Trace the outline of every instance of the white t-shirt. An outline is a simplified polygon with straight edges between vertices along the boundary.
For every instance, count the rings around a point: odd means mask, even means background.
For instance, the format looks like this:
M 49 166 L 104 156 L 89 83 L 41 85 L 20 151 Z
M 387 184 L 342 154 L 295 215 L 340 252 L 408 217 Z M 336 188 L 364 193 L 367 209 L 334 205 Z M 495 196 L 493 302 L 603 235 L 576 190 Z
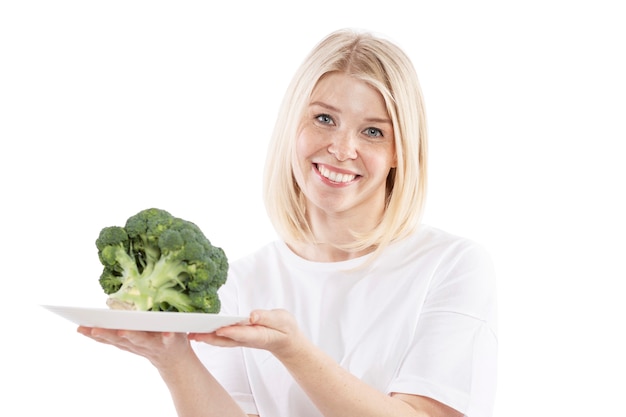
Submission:
M 470 417 L 486 417 L 491 415 L 495 395 L 497 347 L 496 324 L 496 296 L 494 274 L 490 257 L 480 245 L 428 226 L 422 226 L 414 235 L 391 245 L 371 264 L 362 269 L 357 268 L 367 258 L 325 263 L 308 261 L 296 255 L 282 241 L 273 242 L 251 255 L 231 264 L 227 282 L 220 290 L 223 314 L 247 316 L 252 309 L 284 308 L 294 315 L 301 329 L 311 341 L 354 375 L 384 393 L 396 392 L 428 396 L 448 405 Z M 193 345 L 205 365 L 233 396 L 247 413 L 268 417 L 317 417 L 322 416 L 278 360 L 265 350 L 234 348 L 216 348 L 199 342 Z

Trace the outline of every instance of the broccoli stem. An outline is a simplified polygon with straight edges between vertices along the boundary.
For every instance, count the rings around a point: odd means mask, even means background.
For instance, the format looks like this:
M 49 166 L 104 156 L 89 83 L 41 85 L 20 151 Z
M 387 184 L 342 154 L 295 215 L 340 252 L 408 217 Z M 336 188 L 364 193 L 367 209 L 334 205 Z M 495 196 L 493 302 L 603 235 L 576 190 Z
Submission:
M 184 271 L 184 265 L 179 262 L 174 262 L 168 257 L 162 257 L 155 263 L 150 261 L 144 270 L 140 273 L 134 261 L 128 256 L 123 257 L 125 270 L 129 272 L 121 288 L 115 293 L 110 295 L 110 298 L 135 305 L 135 309 L 145 311 L 150 310 L 156 305 L 163 303 L 167 303 L 174 306 L 181 304 L 183 310 L 189 311 L 192 308 L 179 291 L 185 289 L 185 285 L 177 276 Z M 125 265 L 128 261 L 132 262 L 132 265 Z M 171 290 L 176 287 L 180 287 L 179 289 Z

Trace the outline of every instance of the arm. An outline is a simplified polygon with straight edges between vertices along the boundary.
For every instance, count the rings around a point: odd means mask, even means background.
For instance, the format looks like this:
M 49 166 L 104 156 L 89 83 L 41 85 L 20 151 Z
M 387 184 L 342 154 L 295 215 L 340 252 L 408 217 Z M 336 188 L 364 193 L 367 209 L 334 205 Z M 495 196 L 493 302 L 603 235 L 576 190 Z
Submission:
M 245 417 L 244 413 L 230 396 L 203 365 L 193 351 L 185 334 L 126 331 L 84 327 L 80 326 L 78 332 L 99 342 L 111 345 L 147 358 L 158 370 L 170 392 L 179 417 Z
M 342 417 L 346 415 L 358 415 L 364 417 L 402 416 L 411 417 L 460 417 L 462 414 L 430 398 L 404 394 L 385 395 L 366 384 L 341 367 L 331 358 L 311 343 L 298 329 L 293 317 L 283 310 L 256 311 L 251 314 L 251 326 L 232 326 L 220 329 L 215 334 L 191 334 L 190 338 L 220 346 L 242 346 L 265 349 L 273 353 L 284 365 L 325 417 Z

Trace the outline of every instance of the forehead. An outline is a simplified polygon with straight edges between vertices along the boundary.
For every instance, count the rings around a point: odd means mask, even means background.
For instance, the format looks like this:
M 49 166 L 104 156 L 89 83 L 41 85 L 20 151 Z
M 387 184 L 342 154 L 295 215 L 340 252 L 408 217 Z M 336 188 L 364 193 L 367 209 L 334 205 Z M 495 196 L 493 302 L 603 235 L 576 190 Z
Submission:
M 387 107 L 383 95 L 373 86 L 369 83 L 359 78 L 340 72 L 332 72 L 326 74 L 319 79 L 312 91 L 310 99 L 310 104 L 324 104 L 332 106 L 339 106 L 347 108 L 353 108 L 357 110 L 387 114 Z
M 326 73 L 319 78 L 312 91 L 312 95 L 329 89 L 350 88 L 360 91 L 367 91 L 373 95 L 378 95 L 382 96 L 378 90 L 370 83 L 359 77 L 342 72 L 333 71 L 333 72 Z

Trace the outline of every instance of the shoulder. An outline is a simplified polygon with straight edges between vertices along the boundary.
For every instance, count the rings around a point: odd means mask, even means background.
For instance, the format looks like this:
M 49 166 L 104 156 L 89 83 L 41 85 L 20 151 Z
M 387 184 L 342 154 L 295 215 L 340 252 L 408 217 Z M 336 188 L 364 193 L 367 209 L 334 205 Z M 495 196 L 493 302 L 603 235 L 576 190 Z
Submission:
M 430 261 L 437 264 L 439 268 L 452 265 L 461 261 L 473 260 L 480 263 L 490 263 L 490 255 L 485 247 L 472 239 L 454 234 L 432 226 L 423 224 L 413 234 L 406 238 L 391 245 L 388 252 L 388 255 L 412 261 L 419 259 L 423 261 Z
M 469 238 L 459 236 L 431 227 L 425 226 L 414 238 L 413 246 L 425 252 L 423 256 L 430 257 L 431 272 L 429 294 L 433 305 L 453 305 L 454 309 L 468 316 L 478 317 L 489 323 L 493 324 L 495 320 L 496 300 L 496 276 L 491 256 L 489 252 L 485 246 Z
M 272 266 L 276 264 L 276 258 L 278 260 L 279 242 L 270 242 L 253 252 L 240 258 L 229 261 L 229 266 L 227 279 L 224 285 L 220 288 L 219 293 L 222 304 L 222 312 L 229 314 L 248 314 L 250 309 L 246 306 L 241 304 L 241 294 L 247 291 L 254 291 L 260 287 L 264 288 L 271 278 L 276 267 Z
M 470 238 L 453 234 L 431 226 L 425 226 L 415 234 L 413 245 L 430 254 L 433 258 L 437 259 L 437 268 L 440 276 L 463 275 L 472 271 L 472 276 L 476 279 L 492 279 L 493 271 L 493 266 L 491 256 L 488 250 L 485 246 Z
M 255 251 L 231 262 L 229 266 L 229 275 L 237 277 L 254 276 L 259 274 L 259 272 L 273 269 L 278 262 L 284 257 L 283 253 L 285 244 L 281 241 L 278 240 L 269 242 Z

